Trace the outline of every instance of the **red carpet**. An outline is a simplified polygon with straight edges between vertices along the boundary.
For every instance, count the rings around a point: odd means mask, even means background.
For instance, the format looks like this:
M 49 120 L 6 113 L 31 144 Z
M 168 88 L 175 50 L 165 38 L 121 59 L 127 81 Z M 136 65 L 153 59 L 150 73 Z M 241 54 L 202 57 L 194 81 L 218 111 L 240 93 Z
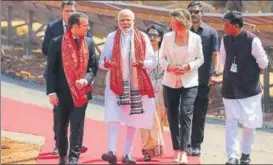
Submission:
M 51 152 L 53 147 L 54 141 L 53 136 L 52 125 L 53 118 L 51 110 L 37 106 L 36 105 L 23 103 L 18 101 L 2 97 L 1 98 L 2 130 L 18 132 L 25 133 L 42 136 L 46 138 L 45 143 L 39 155 L 37 164 L 54 164 L 58 163 L 58 156 L 52 155 Z M 82 153 L 78 163 L 85 164 L 105 164 L 105 162 L 101 161 L 101 154 L 107 151 L 107 135 L 106 126 L 104 122 L 86 119 L 85 124 L 84 145 L 88 147 L 88 151 L 83 154 Z M 167 164 L 172 163 L 172 157 L 173 151 L 169 133 L 166 132 L 165 135 L 166 150 L 166 154 L 162 157 L 153 159 L 151 164 Z M 136 158 L 139 164 L 148 164 L 142 161 L 141 148 L 141 140 L 139 134 L 138 135 L 134 142 L 134 146 L 133 157 Z M 118 155 L 120 155 L 123 150 L 124 128 L 122 128 L 119 135 L 118 150 Z M 189 163 L 194 164 L 200 164 L 199 158 L 195 157 L 190 157 Z

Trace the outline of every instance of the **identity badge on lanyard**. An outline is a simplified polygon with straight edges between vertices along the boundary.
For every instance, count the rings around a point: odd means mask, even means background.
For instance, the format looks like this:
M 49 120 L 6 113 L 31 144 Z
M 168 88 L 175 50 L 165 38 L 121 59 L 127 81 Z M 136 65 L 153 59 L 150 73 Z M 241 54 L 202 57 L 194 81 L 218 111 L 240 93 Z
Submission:
M 234 60 L 231 66 L 230 71 L 234 73 L 237 73 L 237 66 L 236 61 L 236 57 L 235 55 Z

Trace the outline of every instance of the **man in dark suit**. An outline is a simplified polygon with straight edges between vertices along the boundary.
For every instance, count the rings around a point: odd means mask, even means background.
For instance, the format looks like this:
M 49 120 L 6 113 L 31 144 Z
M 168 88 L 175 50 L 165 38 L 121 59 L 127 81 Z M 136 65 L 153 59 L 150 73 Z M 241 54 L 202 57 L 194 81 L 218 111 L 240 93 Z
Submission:
M 97 67 L 98 67 L 94 51 L 94 43 L 89 37 L 85 37 L 88 27 L 88 18 L 85 14 L 77 12 L 70 16 L 68 22 L 68 28 L 64 35 L 54 38 L 51 42 L 49 47 L 46 79 L 47 95 L 49 95 L 50 103 L 56 107 L 56 118 L 58 122 L 57 133 L 57 141 L 60 160 L 59 164 L 67 164 L 69 159 L 69 164 L 77 164 L 82 145 L 84 121 L 86 108 L 88 103 L 88 99 L 87 95 L 91 92 L 91 84 L 97 72 Z M 67 132 L 69 121 L 70 123 L 70 142 L 68 159 L 67 160 L 68 142 Z
M 44 40 L 42 46 L 42 51 L 45 56 L 49 55 L 48 54 L 48 50 L 49 44 L 53 38 L 57 37 L 61 35 L 66 31 L 67 27 L 68 19 L 70 15 L 76 12 L 76 2 L 74 1 L 62 1 L 61 6 L 61 15 L 62 19 L 48 23 L 47 28 L 45 32 Z
M 67 28 L 67 24 L 69 16 L 74 13 L 76 12 L 76 1 L 62 1 L 61 6 L 61 15 L 62 19 L 48 23 L 47 28 L 45 32 L 44 40 L 42 44 L 42 51 L 45 56 L 47 56 L 48 52 L 48 48 L 49 44 L 52 39 L 61 35 L 63 35 L 63 34 Z M 88 31 L 86 35 L 91 38 L 92 38 L 92 36 L 90 32 Z
M 48 50 L 49 44 L 53 38 L 63 35 L 67 28 L 68 19 L 70 15 L 76 12 L 76 1 L 62 1 L 61 6 L 61 13 L 62 19 L 55 21 L 49 23 L 45 32 L 44 40 L 42 46 L 42 51 L 45 56 L 49 55 L 48 54 Z M 54 134 L 55 146 L 53 150 L 53 154 L 57 154 L 58 152 L 56 131 L 57 129 L 57 124 L 55 112 L 56 112 L 56 108 L 54 106 L 53 109 L 53 117 L 54 115 L 53 126 Z M 81 150 L 82 154 L 83 153 L 87 151 L 87 147 L 83 146 Z M 87 32 L 87 36 L 91 38 L 92 38 L 91 33 L 89 32 Z M 45 70 L 44 76 L 46 75 L 46 71 Z

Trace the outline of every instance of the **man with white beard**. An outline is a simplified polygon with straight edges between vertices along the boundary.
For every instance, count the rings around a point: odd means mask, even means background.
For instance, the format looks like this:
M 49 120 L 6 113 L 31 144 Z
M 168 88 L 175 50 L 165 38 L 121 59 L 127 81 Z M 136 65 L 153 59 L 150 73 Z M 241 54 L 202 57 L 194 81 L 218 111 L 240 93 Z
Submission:
M 136 162 L 131 156 L 132 144 L 138 128 L 151 129 L 153 124 L 153 117 L 155 109 L 154 94 L 152 83 L 147 73 L 147 69 L 152 69 L 156 64 L 156 57 L 148 37 L 145 33 L 141 32 L 136 28 L 134 26 L 135 15 L 130 9 L 123 9 L 118 14 L 118 22 L 119 28 L 115 31 L 109 34 L 100 57 L 99 66 L 102 69 L 107 71 L 106 79 L 105 98 L 105 120 L 108 124 L 108 137 L 109 147 L 108 152 L 102 155 L 102 160 L 109 162 L 111 164 L 117 164 L 116 147 L 119 128 L 121 123 L 125 125 L 126 129 L 122 162 L 128 164 L 135 164 Z

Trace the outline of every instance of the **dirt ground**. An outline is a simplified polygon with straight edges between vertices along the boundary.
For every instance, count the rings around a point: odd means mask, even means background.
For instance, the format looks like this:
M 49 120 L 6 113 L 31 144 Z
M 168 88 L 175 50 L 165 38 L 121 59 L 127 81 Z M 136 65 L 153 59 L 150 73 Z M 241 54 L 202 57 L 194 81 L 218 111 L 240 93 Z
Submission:
M 40 150 L 41 146 L 33 144 L 29 144 L 16 141 L 10 139 L 5 137 L 1 137 L 1 164 L 35 164 L 37 163 L 36 159 Z
M 32 81 L 36 82 L 42 85 L 44 84 L 44 80 L 43 75 L 45 68 L 45 58 L 42 54 L 36 53 L 32 53 L 34 54 L 32 58 L 33 59 L 24 59 L 23 56 L 24 53 L 23 50 L 14 48 L 12 51 L 7 50 L 0 53 L 2 54 L 1 61 L 1 72 L 9 75 L 15 78 L 20 79 Z

